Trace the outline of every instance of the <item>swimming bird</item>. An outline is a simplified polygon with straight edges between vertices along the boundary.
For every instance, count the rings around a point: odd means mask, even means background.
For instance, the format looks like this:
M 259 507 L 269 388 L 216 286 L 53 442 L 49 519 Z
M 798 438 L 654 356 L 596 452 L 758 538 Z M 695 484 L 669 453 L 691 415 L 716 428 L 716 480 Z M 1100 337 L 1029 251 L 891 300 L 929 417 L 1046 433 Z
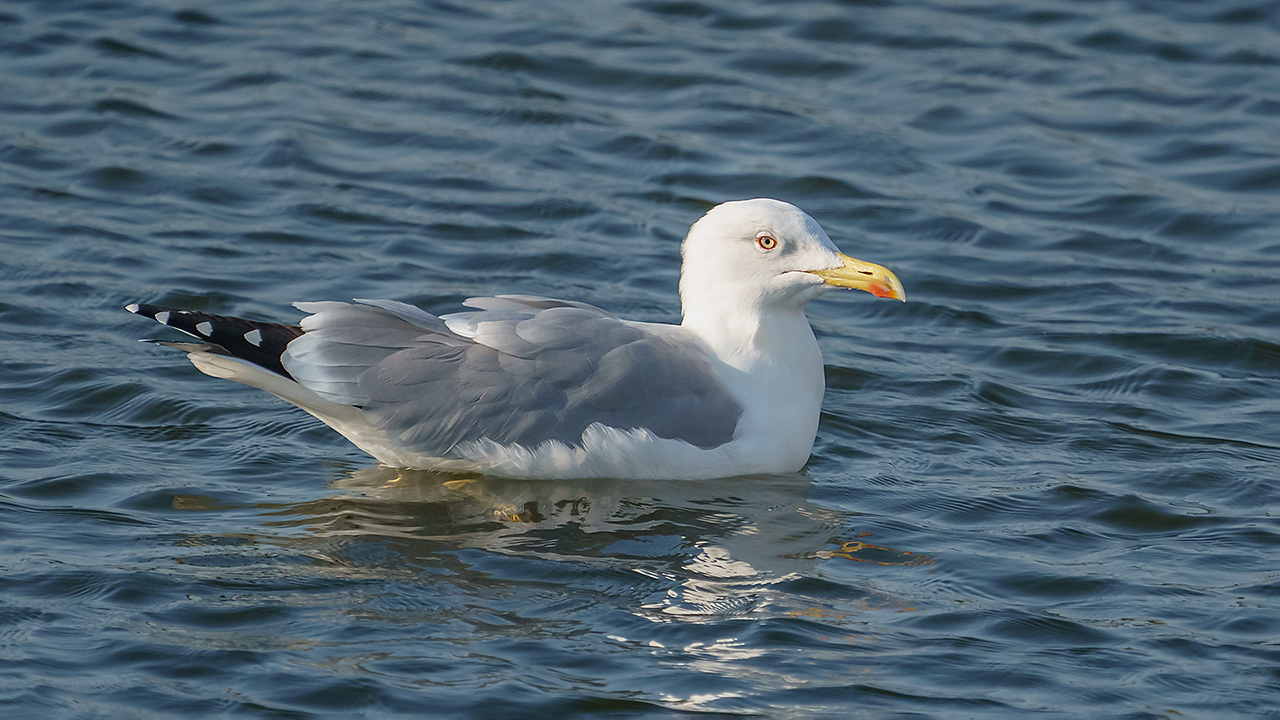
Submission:
M 679 288 L 683 321 L 678 325 L 628 321 L 589 304 L 522 295 L 471 298 L 461 303 L 467 310 L 439 316 L 391 299 L 294 303 L 306 315 L 298 325 L 270 323 L 136 303 L 125 308 L 201 339 L 202 343 L 160 342 L 184 352 L 199 371 L 265 390 L 309 412 L 386 466 L 528 478 L 707 478 L 800 471 L 812 452 L 825 385 L 820 349 L 804 311 L 806 303 L 834 287 L 863 290 L 877 296 L 905 300 L 903 285 L 889 269 L 842 255 L 816 221 L 793 205 L 769 198 L 718 204 L 693 224 L 683 242 Z

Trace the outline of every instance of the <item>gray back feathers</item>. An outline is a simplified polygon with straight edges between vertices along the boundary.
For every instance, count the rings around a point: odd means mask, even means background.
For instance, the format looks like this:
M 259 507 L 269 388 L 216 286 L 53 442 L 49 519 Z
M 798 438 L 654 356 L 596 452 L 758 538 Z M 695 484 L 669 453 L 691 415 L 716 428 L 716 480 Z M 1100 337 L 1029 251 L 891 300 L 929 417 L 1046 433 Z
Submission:
M 300 303 L 297 307 L 313 314 L 301 322 L 305 334 L 290 343 L 281 360 L 296 381 L 332 401 L 360 406 L 371 424 L 400 439 L 408 448 L 439 457 L 450 457 L 458 443 L 488 439 L 502 445 L 518 444 L 531 449 L 549 440 L 580 447 L 584 430 L 594 422 L 622 430 L 645 429 L 658 437 L 683 440 L 701 448 L 713 448 L 731 440 L 743 410 L 716 379 L 709 350 L 700 341 L 666 327 L 625 321 L 590 305 L 524 296 L 471 298 L 464 305 L 476 310 L 436 317 L 414 307 L 391 301 Z

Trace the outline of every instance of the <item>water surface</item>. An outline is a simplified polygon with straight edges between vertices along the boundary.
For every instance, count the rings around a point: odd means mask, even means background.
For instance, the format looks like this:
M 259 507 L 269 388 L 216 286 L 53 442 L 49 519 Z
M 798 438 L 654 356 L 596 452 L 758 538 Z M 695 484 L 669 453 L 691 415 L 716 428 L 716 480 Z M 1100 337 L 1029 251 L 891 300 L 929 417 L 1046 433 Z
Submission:
M 1280 232 L 1280 13 L 1273 2 L 626 2 L 183 3 L 165 0 L 0 3 L 0 697 L 14 716 L 54 718 L 291 717 L 1280 718 Z M 385 470 L 304 414 L 254 390 L 203 377 L 174 352 L 134 341 L 165 332 L 119 309 L 132 300 L 289 321 L 292 301 L 390 296 L 444 313 L 469 296 L 512 291 L 578 299 L 639 320 L 676 322 L 679 239 L 712 203 L 758 195 L 785 199 L 809 211 L 847 253 L 890 266 L 908 287 L 909 304 L 836 293 L 810 305 L 826 360 L 828 392 L 814 456 L 804 474 L 711 481 L 525 483 Z

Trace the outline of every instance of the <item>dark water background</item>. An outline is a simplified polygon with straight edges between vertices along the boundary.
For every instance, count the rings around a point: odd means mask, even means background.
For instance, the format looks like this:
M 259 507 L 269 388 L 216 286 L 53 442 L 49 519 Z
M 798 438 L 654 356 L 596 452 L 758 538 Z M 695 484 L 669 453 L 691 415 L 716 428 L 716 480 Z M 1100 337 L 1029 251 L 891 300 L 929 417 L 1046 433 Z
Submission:
M 1259 0 L 1212 1 L 529 2 L 0 1 L 0 704 L 8 718 L 314 717 L 1219 718 L 1280 718 L 1280 5 Z M 119 309 L 133 299 L 268 319 L 296 319 L 290 301 L 391 296 L 445 312 L 466 296 L 511 291 L 580 299 L 637 319 L 677 321 L 678 243 L 689 223 L 714 202 L 755 196 L 785 198 L 809 211 L 847 253 L 891 266 L 907 285 L 909 304 L 832 294 L 810 307 L 826 355 L 828 391 L 817 447 L 806 474 L 703 482 L 524 482 L 457 479 L 383 469 L 306 415 L 256 391 L 200 376 L 179 354 L 135 342 L 165 331 Z

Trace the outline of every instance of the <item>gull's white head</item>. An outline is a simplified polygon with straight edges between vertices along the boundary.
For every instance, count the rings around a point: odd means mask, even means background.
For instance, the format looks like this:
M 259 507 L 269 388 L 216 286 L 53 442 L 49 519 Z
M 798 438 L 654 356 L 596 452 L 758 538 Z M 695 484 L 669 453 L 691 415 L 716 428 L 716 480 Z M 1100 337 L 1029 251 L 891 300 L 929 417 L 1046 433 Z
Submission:
M 905 300 L 905 290 L 892 272 L 878 265 L 857 260 L 841 254 L 817 222 L 792 204 L 770 199 L 754 199 L 724 203 L 713 208 L 692 226 L 682 245 L 683 262 L 679 287 L 685 316 L 705 310 L 715 313 L 762 315 L 775 311 L 799 311 L 809 301 L 834 286 L 860 289 L 882 297 Z

